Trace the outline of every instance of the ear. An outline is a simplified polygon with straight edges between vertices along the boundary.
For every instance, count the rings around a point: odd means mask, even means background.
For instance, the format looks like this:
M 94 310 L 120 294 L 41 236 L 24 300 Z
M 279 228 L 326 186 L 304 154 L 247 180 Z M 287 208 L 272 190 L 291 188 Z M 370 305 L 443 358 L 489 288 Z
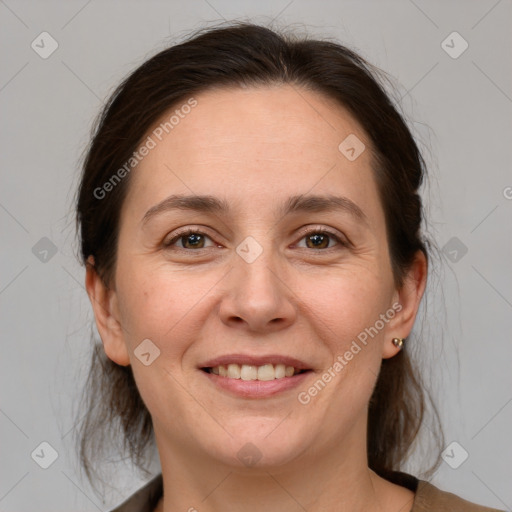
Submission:
M 130 362 L 122 328 L 119 319 L 119 313 L 116 292 L 108 288 L 98 274 L 94 265 L 94 258 L 89 256 L 86 266 L 86 275 L 85 284 L 87 292 L 93 308 L 97 328 L 101 338 L 106 355 L 113 361 L 119 365 L 124 366 L 128 366 Z
M 400 349 L 392 343 L 392 338 L 407 338 L 412 330 L 417 313 L 419 308 L 420 302 L 425 290 L 427 279 L 428 264 L 424 252 L 419 250 L 416 254 L 413 262 L 404 280 L 404 284 L 400 290 L 396 290 L 393 304 L 399 303 L 402 308 L 389 323 L 387 331 L 389 339 L 384 340 L 383 352 L 382 356 L 384 359 L 392 357 L 398 353 Z

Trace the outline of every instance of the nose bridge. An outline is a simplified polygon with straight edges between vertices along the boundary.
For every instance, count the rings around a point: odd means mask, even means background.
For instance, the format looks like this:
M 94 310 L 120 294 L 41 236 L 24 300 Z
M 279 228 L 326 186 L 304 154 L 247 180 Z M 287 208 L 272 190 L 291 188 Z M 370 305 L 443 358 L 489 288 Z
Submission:
M 257 235 L 248 235 L 236 248 L 236 257 L 234 257 L 234 265 L 237 272 L 237 288 L 248 295 L 247 300 L 255 299 L 259 294 L 265 294 L 264 300 L 269 301 L 271 297 L 275 299 L 282 285 L 277 272 L 277 259 L 271 238 L 267 237 L 263 240 L 264 234 L 260 233 Z
M 243 320 L 253 329 L 261 329 L 279 318 L 281 324 L 287 324 L 292 318 L 294 314 L 294 309 L 290 300 L 291 296 L 283 278 L 279 273 L 281 266 L 278 260 L 278 255 L 274 253 L 274 245 L 270 237 L 263 239 L 265 234 L 261 232 L 257 235 L 249 235 L 237 246 L 233 255 L 233 269 L 230 282 L 230 292 L 225 300 L 222 310 L 225 321 L 235 317 Z

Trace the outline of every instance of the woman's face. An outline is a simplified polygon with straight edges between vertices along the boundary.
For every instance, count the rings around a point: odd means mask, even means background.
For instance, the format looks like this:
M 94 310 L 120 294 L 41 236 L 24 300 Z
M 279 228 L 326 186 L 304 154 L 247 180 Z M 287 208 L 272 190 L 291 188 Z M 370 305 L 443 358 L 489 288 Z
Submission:
M 110 326 L 101 333 L 106 352 L 116 363 L 132 366 L 138 389 L 152 417 L 161 456 L 167 450 L 237 465 L 279 465 L 348 449 L 363 453 L 366 440 L 366 411 L 382 359 L 396 354 L 391 338 L 408 336 L 414 318 L 404 317 L 403 298 L 394 285 L 388 251 L 384 215 L 371 169 L 370 141 L 357 122 L 342 108 L 320 94 L 286 85 L 272 88 L 220 89 L 195 95 L 197 104 L 165 130 L 147 132 L 155 144 L 131 174 L 128 194 L 122 208 L 114 291 L 109 292 Z M 294 376 L 281 376 L 288 365 L 306 371 Z M 172 111 L 159 121 L 168 121 Z

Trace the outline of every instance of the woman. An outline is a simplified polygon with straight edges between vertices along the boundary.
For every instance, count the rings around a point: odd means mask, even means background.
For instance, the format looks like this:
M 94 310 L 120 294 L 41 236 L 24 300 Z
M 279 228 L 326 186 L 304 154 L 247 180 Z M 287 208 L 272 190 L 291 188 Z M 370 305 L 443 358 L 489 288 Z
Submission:
M 91 477 L 92 430 L 119 425 L 132 460 L 140 466 L 148 443 L 155 440 L 163 472 L 115 511 L 334 510 L 396 511 L 487 510 L 399 471 L 413 444 L 422 421 L 424 400 L 421 382 L 408 356 L 407 342 L 427 283 L 428 245 L 420 230 L 423 211 L 418 191 L 424 176 L 424 163 L 411 134 L 367 63 L 348 49 L 334 43 L 288 38 L 252 24 L 236 24 L 206 31 L 149 59 L 121 84 L 105 108 L 87 154 L 77 202 L 82 257 L 86 267 L 86 284 L 103 346 L 94 352 L 89 385 L 89 412 L 82 430 L 81 455 L 87 474 Z

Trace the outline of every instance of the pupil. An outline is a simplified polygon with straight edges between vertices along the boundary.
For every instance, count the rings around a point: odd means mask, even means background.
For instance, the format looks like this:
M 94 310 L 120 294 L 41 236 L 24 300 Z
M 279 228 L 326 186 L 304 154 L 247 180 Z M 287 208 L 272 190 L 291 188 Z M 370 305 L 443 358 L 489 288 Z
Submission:
M 194 234 L 190 234 L 187 238 L 187 243 L 190 243 L 191 245 L 196 246 L 199 241 L 200 243 L 201 235 Z
M 314 234 L 316 235 L 311 235 L 309 238 L 310 241 L 312 241 L 314 246 L 316 247 L 320 246 L 325 239 L 326 239 L 325 235 L 319 234 Z

